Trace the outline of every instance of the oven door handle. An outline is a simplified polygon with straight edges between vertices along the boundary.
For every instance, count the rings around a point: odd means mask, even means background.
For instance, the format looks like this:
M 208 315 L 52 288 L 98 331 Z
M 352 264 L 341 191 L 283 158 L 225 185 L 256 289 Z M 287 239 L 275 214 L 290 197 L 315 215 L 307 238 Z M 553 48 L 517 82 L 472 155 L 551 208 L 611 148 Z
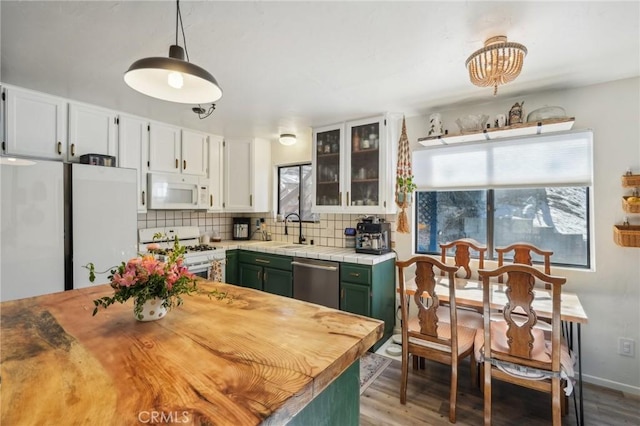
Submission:
M 213 259 L 209 260 L 185 265 L 189 269 L 195 268 L 203 266 L 210 266 L 212 262 L 216 261 L 222 264 L 226 264 L 226 259 Z

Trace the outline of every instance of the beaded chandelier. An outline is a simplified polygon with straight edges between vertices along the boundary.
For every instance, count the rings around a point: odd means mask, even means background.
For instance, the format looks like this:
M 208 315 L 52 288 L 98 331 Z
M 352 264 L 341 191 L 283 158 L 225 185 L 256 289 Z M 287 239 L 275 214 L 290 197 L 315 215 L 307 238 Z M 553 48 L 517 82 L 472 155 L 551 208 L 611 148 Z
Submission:
M 494 86 L 494 97 L 497 93 L 498 85 L 505 84 L 513 80 L 520 74 L 522 67 L 524 58 L 527 54 L 527 50 L 525 46 L 521 44 L 512 42 L 507 42 L 507 36 L 494 36 L 485 41 L 485 46 L 472 54 L 467 60 L 465 64 L 469 71 L 470 79 L 473 84 L 483 87 Z

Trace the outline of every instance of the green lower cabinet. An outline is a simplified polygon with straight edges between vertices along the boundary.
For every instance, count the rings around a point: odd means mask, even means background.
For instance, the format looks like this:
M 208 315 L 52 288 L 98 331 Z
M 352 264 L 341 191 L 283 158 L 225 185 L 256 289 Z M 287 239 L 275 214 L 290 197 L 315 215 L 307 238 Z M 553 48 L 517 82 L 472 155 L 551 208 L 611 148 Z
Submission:
M 340 309 L 344 311 L 365 316 L 371 316 L 371 300 L 370 287 L 365 285 L 343 282 L 341 285 L 341 292 Z
M 360 377 L 359 359 L 349 367 L 324 390 L 312 400 L 292 419 L 286 425 L 291 426 L 355 426 L 359 425 L 360 391 L 360 387 L 359 383 Z
M 293 274 L 291 271 L 287 271 L 264 267 L 263 290 L 266 292 L 287 297 L 293 297 Z
M 349 312 L 382 320 L 385 324 L 383 337 L 374 345 L 373 350 L 377 350 L 392 334 L 395 323 L 395 259 L 391 259 L 372 265 L 367 265 L 347 263 L 342 263 L 340 270 L 340 309 Z
M 242 286 L 257 289 L 270 293 L 289 297 L 293 297 L 293 272 L 291 262 L 293 258 L 286 256 L 260 253 L 251 251 L 240 250 L 238 256 L 239 274 L 238 284 Z
M 225 277 L 225 282 L 231 284 L 239 284 L 238 259 L 238 250 L 228 250 L 225 252 L 226 256 Z
M 262 275 L 263 267 L 245 263 L 239 263 L 239 280 L 238 284 L 244 287 L 252 288 L 260 290 L 263 290 L 263 284 Z

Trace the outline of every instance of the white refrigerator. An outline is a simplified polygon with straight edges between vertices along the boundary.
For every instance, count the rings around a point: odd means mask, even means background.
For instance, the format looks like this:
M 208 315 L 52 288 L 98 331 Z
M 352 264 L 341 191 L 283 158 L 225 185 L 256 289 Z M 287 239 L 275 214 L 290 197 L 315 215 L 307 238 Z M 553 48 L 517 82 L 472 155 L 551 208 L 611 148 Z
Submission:
M 60 162 L 0 157 L 0 302 L 106 283 L 108 274 L 98 276 L 95 283 L 88 282 L 88 270 L 82 266 L 92 261 L 98 271 L 106 270 L 137 254 L 136 170 L 80 164 L 64 164 Z

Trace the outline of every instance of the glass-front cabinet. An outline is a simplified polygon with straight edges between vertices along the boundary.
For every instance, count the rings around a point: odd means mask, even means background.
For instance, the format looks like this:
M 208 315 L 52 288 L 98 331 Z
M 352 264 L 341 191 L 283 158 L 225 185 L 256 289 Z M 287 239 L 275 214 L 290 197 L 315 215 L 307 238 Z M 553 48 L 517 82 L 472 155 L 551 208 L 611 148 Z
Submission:
M 314 142 L 313 153 L 314 175 L 313 183 L 314 193 L 314 201 L 313 206 L 314 212 L 331 212 L 342 208 L 344 203 L 343 198 L 342 184 L 343 180 L 342 170 L 343 158 L 343 124 L 328 126 L 314 129 Z
M 393 157 L 394 150 L 393 141 L 393 132 L 389 128 L 397 129 L 396 125 L 390 125 L 386 115 L 346 122 L 314 129 L 313 137 L 314 195 L 313 211 L 319 213 L 329 213 L 344 212 L 370 214 L 395 213 L 395 206 L 393 199 L 394 184 Z
M 386 156 L 381 155 L 388 142 L 381 133 L 384 128 L 384 117 L 346 122 L 346 146 L 347 150 L 346 161 L 348 174 L 346 178 L 346 205 L 347 209 L 365 213 L 370 212 L 374 213 L 385 207 L 384 202 L 386 201 L 381 191 L 385 182 L 386 171 L 383 167 L 383 160 Z

